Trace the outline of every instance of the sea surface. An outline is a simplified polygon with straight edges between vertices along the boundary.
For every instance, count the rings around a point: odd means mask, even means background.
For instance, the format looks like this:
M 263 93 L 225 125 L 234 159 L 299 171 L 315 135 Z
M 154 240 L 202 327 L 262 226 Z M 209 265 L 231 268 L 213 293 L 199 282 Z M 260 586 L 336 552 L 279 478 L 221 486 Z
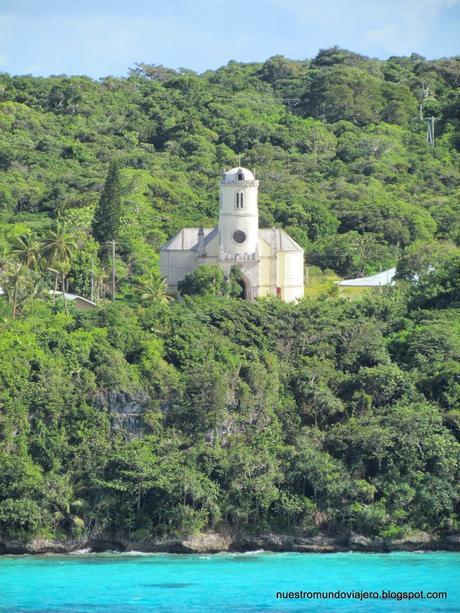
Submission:
M 418 611 L 460 612 L 460 553 L 417 553 L 365 554 L 358 553 L 313 554 L 252 552 L 244 554 L 190 555 L 114 554 L 116 553 L 34 556 L 0 556 L 0 613 L 126 613 L 163 612 L 266 612 L 297 611 L 330 612 L 393 611 L 397 612 Z M 359 600 L 361 590 L 381 594 L 383 590 L 394 592 L 396 597 L 398 592 L 447 592 L 447 599 L 426 599 L 398 600 L 386 598 Z M 276 592 L 353 592 L 355 597 L 347 593 L 344 598 L 276 598 Z

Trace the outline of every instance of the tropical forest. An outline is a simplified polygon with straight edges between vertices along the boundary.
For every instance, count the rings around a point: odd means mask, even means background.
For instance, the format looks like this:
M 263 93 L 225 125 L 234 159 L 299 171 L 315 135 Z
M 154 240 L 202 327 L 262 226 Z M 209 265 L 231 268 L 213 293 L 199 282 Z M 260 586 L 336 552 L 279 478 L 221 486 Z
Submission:
M 0 75 L 0 543 L 43 539 L 126 538 L 137 540 L 212 532 L 249 534 L 358 534 L 368 538 L 401 539 L 417 531 L 443 535 L 458 534 L 460 399 L 460 57 L 430 60 L 418 55 L 377 60 L 333 46 L 304 61 L 275 56 L 263 62 L 237 63 L 201 73 L 140 62 L 124 77 Z M 217 224 L 219 183 L 223 170 L 237 166 L 239 161 L 260 179 L 259 226 L 282 228 L 305 250 L 306 298 L 287 305 L 276 298 L 242 300 L 237 269 L 227 278 L 217 266 L 203 266 L 187 277 L 173 295 L 159 269 L 159 248 L 183 227 L 213 227 Z M 336 281 L 373 274 L 396 267 L 395 285 L 351 293 L 342 292 Z M 67 295 L 89 299 L 97 307 L 80 311 Z

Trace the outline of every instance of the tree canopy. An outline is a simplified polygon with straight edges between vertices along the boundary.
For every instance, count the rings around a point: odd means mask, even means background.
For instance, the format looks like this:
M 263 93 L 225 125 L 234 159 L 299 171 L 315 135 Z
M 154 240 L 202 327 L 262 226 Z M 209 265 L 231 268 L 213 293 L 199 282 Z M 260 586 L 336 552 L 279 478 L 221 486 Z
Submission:
M 399 536 L 416 529 L 447 533 L 458 530 L 458 459 L 460 424 L 459 114 L 460 59 L 427 60 L 417 55 L 377 60 L 334 47 L 302 62 L 276 56 L 263 63 L 236 63 L 200 74 L 141 63 L 125 78 L 0 76 L 0 283 L 5 295 L 0 297 L 0 537 L 27 539 L 34 536 L 125 535 L 135 538 L 192 532 L 209 528 L 304 533 L 356 531 L 366 535 Z M 218 215 L 218 181 L 222 167 L 235 166 L 238 154 L 260 179 L 260 225 L 283 228 L 306 249 L 306 263 L 346 276 L 369 274 L 397 265 L 398 286 L 349 298 L 338 296 L 336 285 L 316 297 L 285 305 L 275 298 L 249 302 L 241 299 L 241 280 L 236 267 L 227 279 L 217 267 L 202 267 L 182 281 L 180 298 L 173 301 L 159 272 L 158 247 L 185 226 L 213 227 Z M 109 305 L 109 272 L 103 244 L 116 239 L 117 300 Z M 57 298 L 57 290 L 78 292 L 99 303 L 98 309 L 83 313 Z M 426 117 L 435 117 L 435 147 L 426 142 Z

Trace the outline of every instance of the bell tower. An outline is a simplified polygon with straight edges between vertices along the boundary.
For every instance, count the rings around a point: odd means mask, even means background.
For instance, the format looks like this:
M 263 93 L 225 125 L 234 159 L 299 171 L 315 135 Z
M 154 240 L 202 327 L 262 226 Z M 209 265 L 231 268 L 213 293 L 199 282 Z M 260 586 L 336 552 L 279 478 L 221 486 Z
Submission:
M 220 248 L 224 255 L 248 257 L 257 252 L 258 236 L 258 191 L 259 181 L 254 178 L 253 172 L 241 167 L 237 167 L 225 172 L 221 181 L 219 217 L 219 240 Z

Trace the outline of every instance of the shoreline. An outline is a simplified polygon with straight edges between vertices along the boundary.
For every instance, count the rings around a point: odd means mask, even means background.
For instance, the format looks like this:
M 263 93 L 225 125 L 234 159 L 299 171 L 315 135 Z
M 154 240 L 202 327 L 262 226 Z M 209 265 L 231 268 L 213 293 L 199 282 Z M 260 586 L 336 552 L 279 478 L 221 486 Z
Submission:
M 4 539 L 0 536 L 0 555 L 80 554 L 109 552 L 116 553 L 140 553 L 191 554 L 245 553 L 259 551 L 271 552 L 324 553 L 357 552 L 368 553 L 421 552 L 445 551 L 460 552 L 460 534 L 440 536 L 422 532 L 418 532 L 400 539 L 385 539 L 378 537 L 372 538 L 353 533 L 334 536 L 319 535 L 315 536 L 282 535 L 269 533 L 256 536 L 244 534 L 231 534 L 208 532 L 187 537 L 160 537 L 141 540 L 130 539 L 123 537 L 110 536 L 98 538 L 85 537 L 80 539 L 56 540 L 38 538 L 25 542 L 20 540 Z

